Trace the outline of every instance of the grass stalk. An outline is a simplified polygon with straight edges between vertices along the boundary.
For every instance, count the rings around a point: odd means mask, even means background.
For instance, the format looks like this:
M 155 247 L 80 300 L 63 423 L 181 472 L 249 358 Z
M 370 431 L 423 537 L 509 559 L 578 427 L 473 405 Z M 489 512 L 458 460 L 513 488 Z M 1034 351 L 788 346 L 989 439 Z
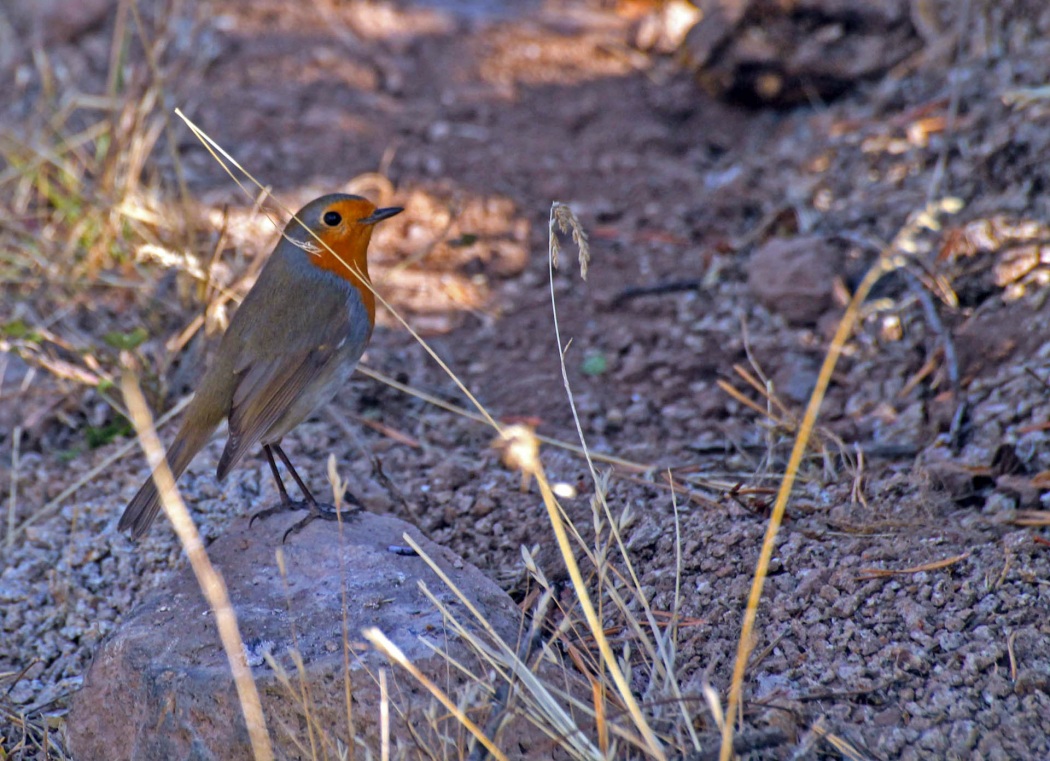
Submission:
M 940 228 L 935 218 L 939 212 L 956 212 L 960 208 L 957 199 L 946 199 L 937 204 L 930 204 L 906 223 L 861 280 L 852 296 L 827 350 L 796 435 L 788 463 L 775 500 L 755 570 L 739 639 L 722 734 L 719 761 L 729 761 L 733 754 L 733 735 L 736 716 L 741 704 L 743 685 L 749 658 L 754 646 L 754 629 L 762 593 L 776 539 L 792 489 L 834 370 L 845 346 L 862 314 L 861 308 L 875 284 L 885 275 L 904 266 L 917 249 L 915 238 L 922 228 L 935 230 Z
M 272 761 L 274 755 L 262 710 L 260 697 L 247 662 L 243 643 L 225 583 L 221 575 L 211 564 L 198 531 L 177 489 L 146 402 L 136 377 L 129 371 L 124 373 L 121 386 L 137 436 L 151 468 L 158 490 L 162 508 L 170 521 L 187 556 L 199 586 L 214 613 L 218 632 L 230 666 L 255 761 Z
M 390 660 L 404 669 L 451 713 L 459 723 L 471 733 L 488 751 L 498 761 L 508 761 L 503 753 L 466 714 L 446 693 L 416 667 L 393 642 L 388 639 L 378 628 L 373 627 L 362 631 L 363 636 Z

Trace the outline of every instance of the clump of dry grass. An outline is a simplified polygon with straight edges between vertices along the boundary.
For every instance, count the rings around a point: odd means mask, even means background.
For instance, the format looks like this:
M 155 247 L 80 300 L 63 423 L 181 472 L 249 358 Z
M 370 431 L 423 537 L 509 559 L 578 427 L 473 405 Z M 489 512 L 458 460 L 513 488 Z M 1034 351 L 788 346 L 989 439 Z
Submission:
M 134 0 L 121 0 L 109 22 L 110 52 L 107 70 L 96 76 L 60 60 L 63 51 L 27 41 L 15 66 L 20 66 L 0 128 L 0 351 L 0 379 L 15 378 L 0 387 L 5 416 L 0 425 L 0 454 L 11 466 L 5 477 L 4 551 L 18 541 L 28 523 L 54 511 L 76 489 L 76 485 L 44 505 L 22 498 L 20 469 L 24 453 L 38 449 L 64 460 L 132 431 L 116 389 L 122 351 L 141 355 L 170 325 L 184 321 L 182 313 L 197 295 L 191 292 L 161 308 L 151 301 L 159 276 L 141 257 L 145 250 L 181 251 L 200 239 L 193 214 L 184 213 L 181 173 L 173 143 L 164 136 L 171 119 L 163 102 L 170 72 L 157 66 L 170 46 L 179 3 L 160 3 L 145 17 Z M 60 738 L 61 705 L 12 706 L 3 697 L 22 675 L 12 673 L 0 682 L 0 757 L 14 759 L 66 759 Z
M 166 82 L 171 73 L 158 67 L 170 42 L 174 7 L 163 6 L 152 19 L 144 19 L 135 1 L 119 3 L 113 22 L 109 69 L 102 81 L 80 71 L 59 76 L 65 67 L 51 65 L 54 52 L 38 46 L 27 52 L 30 85 L 24 91 L 25 118 L 0 131 L 0 289 L 9 308 L 0 317 L 0 352 L 18 357 L 34 381 L 4 392 L 4 399 L 30 410 L 24 438 L 72 456 L 81 449 L 100 445 L 130 431 L 123 408 L 109 391 L 119 373 L 119 353 L 125 350 L 139 352 L 177 321 L 199 296 L 191 289 L 159 311 L 151 301 L 159 277 L 150 270 L 145 252 L 194 250 L 201 241 L 188 200 L 164 102 Z
M 16 761 L 20 759 L 42 759 L 46 761 L 67 761 L 71 758 L 65 750 L 61 733 L 58 729 L 59 720 L 48 712 L 47 708 L 31 710 L 27 712 L 24 708 L 11 705 L 4 695 L 0 692 L 0 758 Z M 0 674 L 0 687 L 4 686 L 8 678 L 15 679 L 18 674 Z

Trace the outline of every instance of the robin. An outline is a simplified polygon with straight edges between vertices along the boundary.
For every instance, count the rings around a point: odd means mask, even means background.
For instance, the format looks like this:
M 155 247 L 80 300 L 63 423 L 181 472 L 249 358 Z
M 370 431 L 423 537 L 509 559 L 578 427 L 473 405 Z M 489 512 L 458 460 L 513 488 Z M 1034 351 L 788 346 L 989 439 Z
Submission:
M 201 380 L 166 458 L 177 480 L 223 420 L 228 419 L 228 439 L 216 469 L 219 481 L 257 444 L 261 444 L 280 492 L 281 504 L 256 515 L 261 518 L 282 510 L 305 509 L 310 513 L 285 534 L 295 533 L 316 518 L 335 519 L 334 508 L 317 502 L 280 447 L 281 438 L 337 393 L 357 364 L 373 332 L 376 300 L 368 284 L 367 251 L 374 225 L 403 211 L 398 207 L 380 208 L 356 195 L 330 194 L 310 202 L 291 220 L 257 280 L 232 319 L 211 364 Z M 119 522 L 119 530 L 130 530 L 135 539 L 145 534 L 159 512 L 159 494 L 151 476 L 132 499 Z M 287 468 L 305 499 L 299 503 L 290 499 L 274 460 L 275 452 Z

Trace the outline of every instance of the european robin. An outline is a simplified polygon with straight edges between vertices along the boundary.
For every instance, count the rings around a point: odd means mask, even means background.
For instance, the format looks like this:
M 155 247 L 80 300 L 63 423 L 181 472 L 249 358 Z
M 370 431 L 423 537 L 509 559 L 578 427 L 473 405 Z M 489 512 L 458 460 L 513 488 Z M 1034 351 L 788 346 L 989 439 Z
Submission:
M 310 513 L 290 530 L 292 534 L 317 517 L 333 519 L 334 511 L 314 498 L 280 447 L 281 438 L 319 407 L 333 398 L 352 372 L 373 332 L 376 300 L 368 285 L 367 251 L 374 225 L 403 211 L 397 207 L 380 208 L 358 195 L 330 194 L 308 203 L 287 225 L 277 245 L 232 320 L 186 412 L 180 428 L 166 455 L 176 480 L 225 418 L 228 422 L 228 438 L 216 470 L 221 481 L 250 449 L 261 443 L 280 492 L 281 505 L 256 515 L 261 518 L 283 509 L 307 509 Z M 140 539 L 159 512 L 159 496 L 152 476 L 131 500 L 118 525 Z M 304 496 L 302 503 L 290 500 L 275 463 L 274 452 L 283 461 Z

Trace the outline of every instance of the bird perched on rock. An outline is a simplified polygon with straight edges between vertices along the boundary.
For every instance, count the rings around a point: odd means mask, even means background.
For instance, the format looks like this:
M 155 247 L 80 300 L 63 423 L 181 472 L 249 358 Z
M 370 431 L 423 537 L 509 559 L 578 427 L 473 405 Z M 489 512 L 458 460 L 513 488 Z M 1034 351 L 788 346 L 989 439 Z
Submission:
M 311 201 L 291 220 L 257 280 L 237 310 L 183 418 L 182 425 L 167 452 L 167 462 L 177 480 L 223 420 L 228 419 L 229 435 L 216 472 L 220 481 L 255 445 L 262 445 L 281 496 L 281 504 L 255 516 L 260 518 L 285 509 L 308 509 L 308 515 L 285 534 L 294 533 L 316 518 L 334 519 L 334 509 L 317 502 L 279 445 L 283 436 L 336 394 L 353 370 L 374 331 L 375 299 L 367 278 L 367 251 L 374 225 L 403 211 L 398 207 L 378 208 L 366 198 L 334 193 Z M 148 529 L 159 511 L 159 493 L 151 476 L 131 500 L 118 525 L 139 539 Z M 304 497 L 300 503 L 290 499 L 274 461 L 274 453 L 284 462 Z

